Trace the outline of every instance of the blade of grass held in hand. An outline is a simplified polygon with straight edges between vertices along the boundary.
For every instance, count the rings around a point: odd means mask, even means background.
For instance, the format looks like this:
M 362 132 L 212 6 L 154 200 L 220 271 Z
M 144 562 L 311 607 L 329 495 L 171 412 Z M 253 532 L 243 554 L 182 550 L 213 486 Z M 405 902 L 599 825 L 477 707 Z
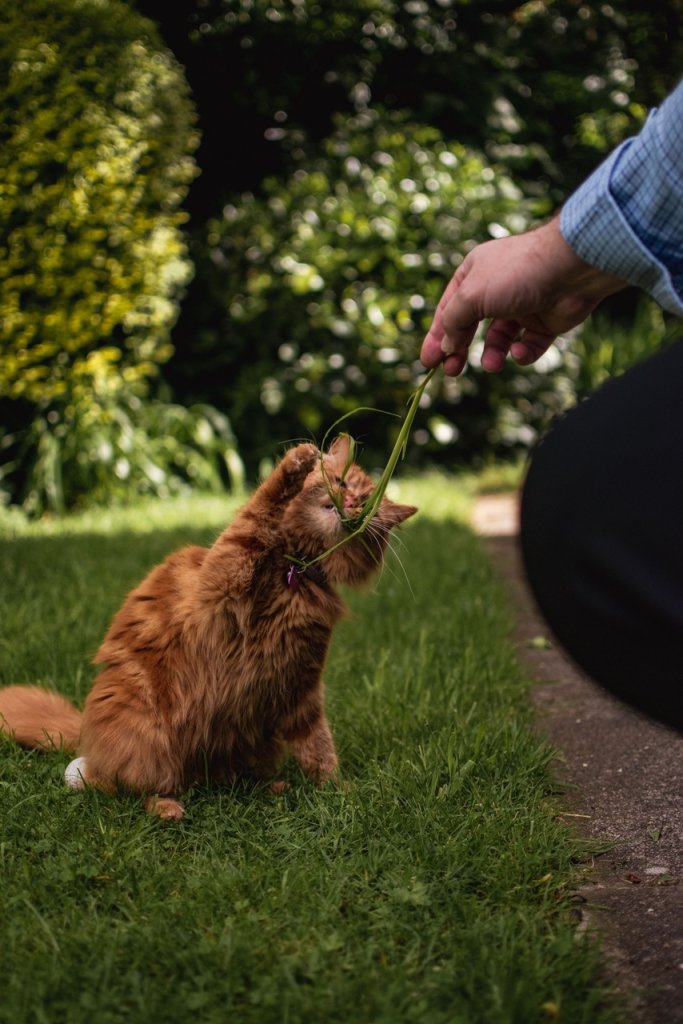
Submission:
M 399 460 L 405 458 L 411 428 L 424 391 L 434 375 L 436 368 L 432 368 L 425 377 L 422 383 L 413 394 L 409 402 L 408 409 L 390 457 L 377 485 L 372 494 L 364 506 L 361 518 L 363 524 L 361 529 L 365 529 L 368 523 L 377 510 L 385 493 Z

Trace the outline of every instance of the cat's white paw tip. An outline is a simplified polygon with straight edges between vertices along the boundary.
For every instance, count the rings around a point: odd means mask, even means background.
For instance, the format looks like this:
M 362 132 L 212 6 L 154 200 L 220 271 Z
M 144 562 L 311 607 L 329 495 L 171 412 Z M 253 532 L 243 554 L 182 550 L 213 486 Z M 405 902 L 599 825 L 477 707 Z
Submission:
M 68 764 L 64 773 L 64 780 L 67 786 L 75 790 L 81 790 L 85 788 L 86 780 L 86 759 L 83 757 L 77 757 Z

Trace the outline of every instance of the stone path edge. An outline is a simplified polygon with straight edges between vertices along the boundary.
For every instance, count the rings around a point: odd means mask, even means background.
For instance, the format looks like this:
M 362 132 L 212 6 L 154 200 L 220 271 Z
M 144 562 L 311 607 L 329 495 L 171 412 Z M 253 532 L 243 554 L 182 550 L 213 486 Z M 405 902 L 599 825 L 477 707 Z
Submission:
M 588 866 L 578 896 L 585 927 L 599 930 L 611 982 L 626 997 L 630 1015 L 624 1024 L 683 1024 L 683 735 L 648 719 L 620 703 L 583 675 L 554 643 L 525 584 L 517 542 L 518 500 L 514 494 L 483 496 L 474 504 L 472 527 L 481 536 L 492 565 L 509 596 L 515 619 L 513 640 L 522 664 L 535 684 L 532 691 L 538 729 L 557 752 L 554 775 L 567 786 L 567 817 L 580 834 L 609 848 Z

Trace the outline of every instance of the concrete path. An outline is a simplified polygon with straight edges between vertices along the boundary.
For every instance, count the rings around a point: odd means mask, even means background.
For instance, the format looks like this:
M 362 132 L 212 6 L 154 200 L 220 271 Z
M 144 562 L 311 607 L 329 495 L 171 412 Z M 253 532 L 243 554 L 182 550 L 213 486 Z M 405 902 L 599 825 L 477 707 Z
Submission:
M 565 820 L 586 836 L 611 846 L 587 867 L 579 896 L 584 926 L 601 930 L 612 981 L 629 999 L 631 1010 L 627 1024 L 683 1024 L 683 736 L 640 716 L 602 691 L 577 670 L 551 642 L 551 638 L 525 586 L 516 543 L 517 506 L 515 497 L 480 498 L 474 513 L 474 526 L 484 537 L 493 564 L 509 592 L 516 617 L 515 639 L 521 659 L 537 684 L 534 691 L 539 727 L 558 751 L 557 776 L 572 787 L 565 801 Z

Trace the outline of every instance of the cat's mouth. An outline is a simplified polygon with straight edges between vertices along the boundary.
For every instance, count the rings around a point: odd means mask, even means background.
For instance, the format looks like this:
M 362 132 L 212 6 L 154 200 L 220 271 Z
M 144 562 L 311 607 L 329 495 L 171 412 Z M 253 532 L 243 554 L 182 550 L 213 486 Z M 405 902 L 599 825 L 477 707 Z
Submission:
M 336 511 L 341 521 L 347 524 L 357 524 L 359 519 L 363 516 L 370 494 L 366 493 L 362 495 L 353 494 L 346 490 L 346 486 L 342 480 L 339 490 L 329 490 L 325 501 L 322 506 L 326 511 Z
M 358 506 L 351 509 L 345 510 L 345 514 L 341 516 L 341 521 L 343 526 L 348 529 L 355 529 L 358 525 L 363 516 L 363 506 Z
M 356 528 L 363 515 L 363 506 L 345 501 L 338 505 L 333 502 L 326 503 L 322 507 L 325 512 L 329 514 L 334 514 L 345 529 L 352 530 Z

